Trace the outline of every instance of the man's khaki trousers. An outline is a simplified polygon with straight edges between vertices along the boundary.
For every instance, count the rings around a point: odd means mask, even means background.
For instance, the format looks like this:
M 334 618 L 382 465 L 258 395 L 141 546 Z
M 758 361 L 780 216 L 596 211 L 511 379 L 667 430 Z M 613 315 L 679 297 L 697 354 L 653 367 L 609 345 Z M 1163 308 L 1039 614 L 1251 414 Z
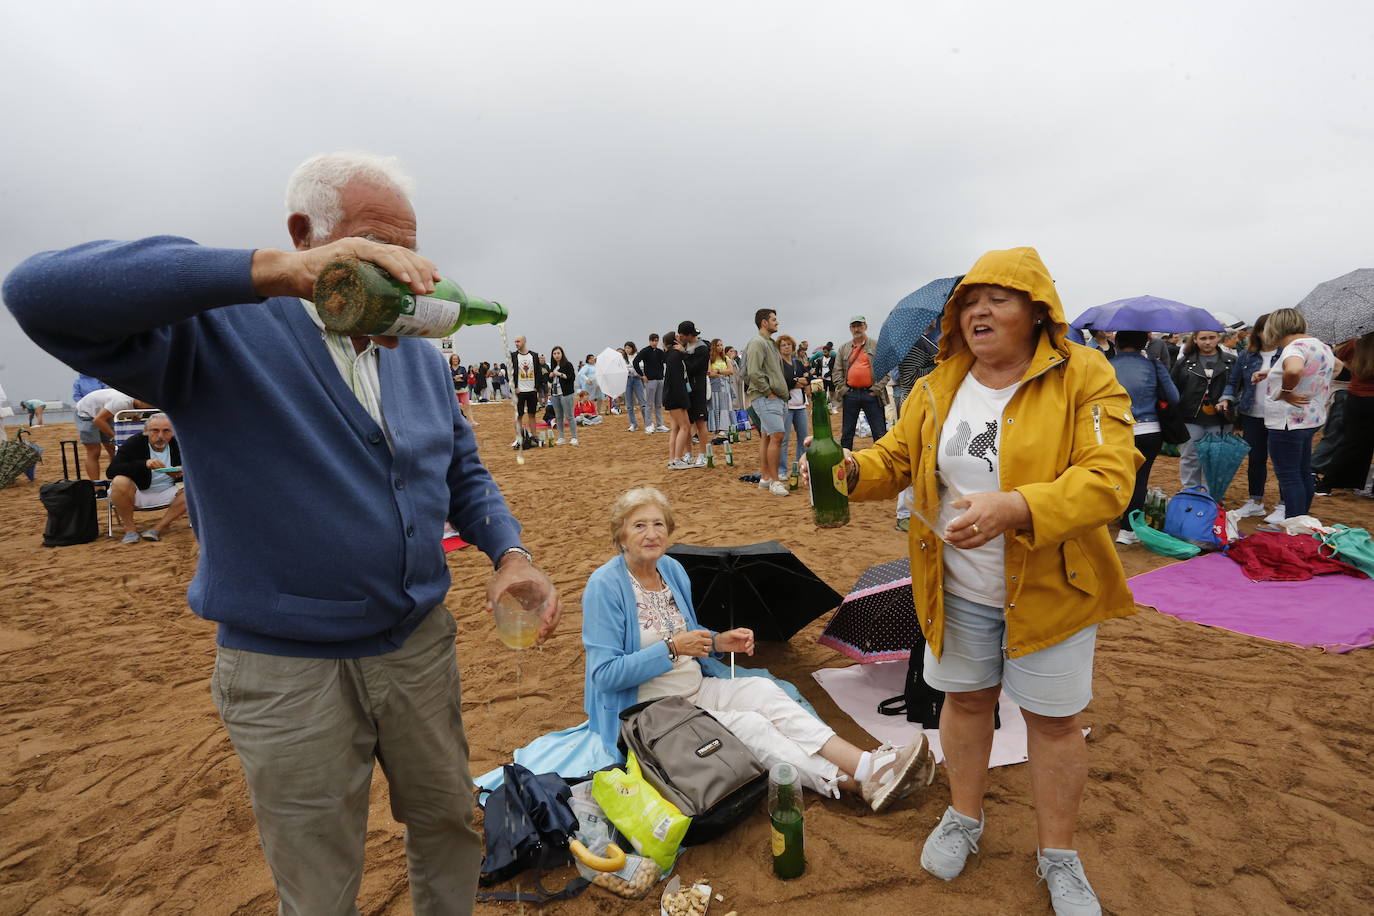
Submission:
M 380 763 L 388 781 L 393 816 L 405 825 L 412 902 L 416 915 L 471 913 L 482 854 L 482 840 L 472 823 L 473 800 L 455 651 L 456 623 L 443 605 L 436 607 L 398 650 L 385 655 L 356 659 L 317 659 L 276 656 L 220 647 L 217 655 L 211 691 L 244 771 L 266 859 L 273 873 L 283 914 L 354 914 L 362 873 L 373 762 Z

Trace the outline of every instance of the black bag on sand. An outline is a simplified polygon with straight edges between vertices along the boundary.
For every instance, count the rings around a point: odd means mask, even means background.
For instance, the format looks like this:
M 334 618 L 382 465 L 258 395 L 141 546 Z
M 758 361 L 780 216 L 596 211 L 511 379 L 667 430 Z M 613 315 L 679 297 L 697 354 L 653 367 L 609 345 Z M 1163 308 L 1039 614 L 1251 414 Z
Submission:
M 754 810 L 767 791 L 766 768 L 742 742 L 709 713 L 679 696 L 666 696 L 630 706 L 620 713 L 619 749 L 634 752 L 646 780 L 685 815 L 693 818 L 683 841 L 684 846 L 699 845 L 719 837 Z
M 878 713 L 888 716 L 904 715 L 907 721 L 920 723 L 923 729 L 938 729 L 945 693 L 928 685 L 923 678 L 924 651 L 926 643 L 924 636 L 918 633 L 910 655 L 906 678 L 904 693 L 887 699 L 878 703 Z M 1000 710 L 994 709 L 994 728 L 1000 729 Z
M 39 496 L 48 513 L 42 544 L 46 547 L 65 546 L 91 542 L 98 538 L 98 527 L 94 484 L 89 480 L 73 480 L 48 483 L 40 487 Z

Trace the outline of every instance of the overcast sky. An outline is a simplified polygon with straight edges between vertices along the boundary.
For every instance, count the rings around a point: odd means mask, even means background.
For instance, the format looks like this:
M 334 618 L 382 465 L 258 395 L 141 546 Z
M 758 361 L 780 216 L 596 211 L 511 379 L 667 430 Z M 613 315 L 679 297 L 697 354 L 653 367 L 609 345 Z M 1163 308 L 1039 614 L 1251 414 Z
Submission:
M 898 299 L 932 279 L 964 272 L 985 249 L 1032 244 L 1046 260 L 1070 315 L 1108 300 L 1148 293 L 1247 316 L 1296 303 L 1317 283 L 1374 261 L 1374 5 L 1367 2 L 1158 2 L 1119 12 L 1100 2 L 1047 3 L 559 2 L 102 2 L 9 4 L 0 38 L 0 207 L 0 274 L 33 252 L 91 240 L 172 233 L 222 247 L 287 247 L 283 186 L 296 163 L 315 152 L 357 148 L 398 155 L 416 179 L 420 248 L 470 292 L 508 305 L 512 328 L 542 352 L 559 343 L 578 356 L 693 319 L 707 335 L 743 345 L 759 305 L 777 308 L 783 331 L 818 342 L 843 339 L 850 314 L 865 313 L 875 329 Z M 25 340 L 6 311 L 0 315 L 0 381 L 11 398 L 69 398 L 72 373 Z M 457 347 L 466 360 L 498 357 L 494 330 L 466 329 Z

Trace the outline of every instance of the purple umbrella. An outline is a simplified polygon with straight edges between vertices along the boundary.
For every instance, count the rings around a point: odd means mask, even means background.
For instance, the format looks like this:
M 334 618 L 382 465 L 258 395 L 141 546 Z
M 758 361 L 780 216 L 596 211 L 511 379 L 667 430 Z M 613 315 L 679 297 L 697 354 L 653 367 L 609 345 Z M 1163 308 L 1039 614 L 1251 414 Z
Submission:
M 1174 301 L 1148 295 L 1118 300 L 1090 308 L 1071 322 L 1072 327 L 1106 331 L 1126 330 L 1171 333 L 1182 333 L 1202 331 L 1224 332 L 1223 323 L 1206 310 Z

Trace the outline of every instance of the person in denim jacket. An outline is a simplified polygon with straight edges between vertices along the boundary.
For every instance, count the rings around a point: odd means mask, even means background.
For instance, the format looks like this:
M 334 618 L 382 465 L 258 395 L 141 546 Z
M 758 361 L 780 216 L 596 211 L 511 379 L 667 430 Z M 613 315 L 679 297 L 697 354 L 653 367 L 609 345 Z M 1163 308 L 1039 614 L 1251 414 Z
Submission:
M 1118 331 L 1115 340 L 1117 354 L 1109 360 L 1121 385 L 1131 397 L 1131 412 L 1135 419 L 1134 438 L 1136 448 L 1146 460 L 1137 470 L 1133 495 L 1121 520 L 1117 543 L 1127 545 L 1139 542 L 1129 518 L 1131 512 L 1143 508 L 1152 466 L 1163 445 L 1163 437 L 1158 417 L 1158 402 L 1178 403 L 1179 392 L 1163 362 L 1145 356 L 1143 351 L 1149 341 L 1149 333 L 1142 331 Z

